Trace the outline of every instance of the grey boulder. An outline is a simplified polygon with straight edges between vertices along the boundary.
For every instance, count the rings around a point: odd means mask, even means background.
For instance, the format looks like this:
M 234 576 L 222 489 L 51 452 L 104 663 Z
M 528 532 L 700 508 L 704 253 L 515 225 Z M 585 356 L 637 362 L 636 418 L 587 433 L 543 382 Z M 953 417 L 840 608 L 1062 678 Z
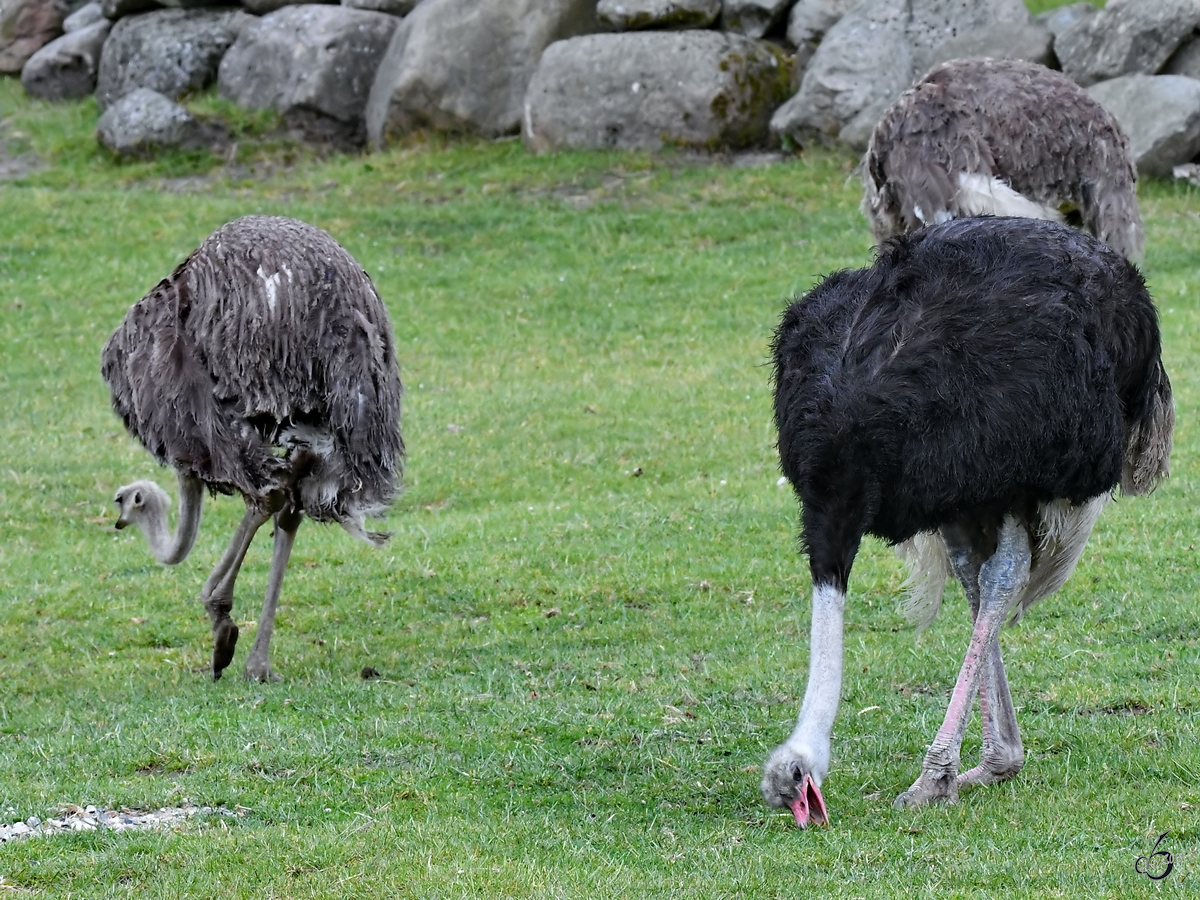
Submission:
M 794 0 L 722 0 L 721 29 L 755 38 L 760 38 L 767 34 L 774 26 L 782 22 Z
M 1180 75 L 1200 79 L 1200 37 L 1193 37 L 1180 46 L 1163 67 L 1160 73 Z
M 789 12 L 787 30 L 787 40 L 797 48 L 808 43 L 815 47 L 829 30 L 845 13 L 853 4 L 853 0 L 798 0 Z
M 64 33 L 69 33 L 92 25 L 105 19 L 98 0 L 92 0 L 74 11 L 63 20 L 62 27 Z
M 62 24 L 69 11 L 67 0 L 0 0 L 0 74 L 18 74 L 33 54 L 62 33 Z
M 1046 11 L 1035 16 L 1035 21 L 1050 31 L 1055 37 L 1075 26 L 1079 22 L 1096 14 L 1098 10 L 1094 5 L 1086 0 L 1073 3 Z
M 596 11 L 599 21 L 619 31 L 647 29 L 704 28 L 714 24 L 721 11 L 721 0 L 599 0 Z
M 254 17 L 238 9 L 161 9 L 122 18 L 116 23 L 103 47 L 97 81 L 96 95 L 99 106 L 103 109 L 135 88 L 149 88 L 174 100 L 202 89 L 215 81 L 221 59 L 243 29 L 256 21 Z
M 1106 6 L 1094 15 L 1087 17 L 1056 37 L 1054 48 L 1063 72 L 1085 87 L 1104 80 L 1132 74 L 1152 74 L 1158 71 L 1179 46 L 1200 23 L 1200 0 L 1111 0 Z
M 363 113 L 372 83 L 389 42 L 401 20 L 393 15 L 341 6 L 307 4 L 283 7 L 246 28 L 220 62 L 217 87 L 221 96 L 249 109 L 275 109 L 281 113 L 286 123 L 312 141 L 329 142 L 341 147 L 361 147 L 366 135 Z
M 423 127 L 495 137 L 519 131 L 524 95 L 544 49 L 556 40 L 596 30 L 595 0 L 423 0 L 403 21 L 393 38 L 372 88 L 366 112 L 367 127 L 371 142 L 378 146 L 397 136 Z
M 853 4 L 853 0 L 798 0 L 789 13 L 786 35 L 788 41 L 796 48 L 794 74 L 797 82 L 794 88 L 799 88 L 799 79 L 825 35 Z
M 242 5 L 250 12 L 260 16 L 291 5 L 301 5 L 303 0 L 241 0 Z M 339 0 L 310 0 L 308 2 L 337 4 Z
M 101 145 L 120 156 L 148 156 L 158 149 L 170 147 L 189 147 L 203 144 L 207 136 L 205 127 L 181 106 L 158 92 L 144 88 L 139 88 L 122 97 L 105 111 L 97 123 L 96 136 Z
M 771 131 L 782 139 L 799 143 L 842 141 L 860 149 L 879 115 L 920 75 L 924 73 L 949 35 L 964 35 L 1005 23 L 1028 23 L 1032 18 L 1021 0 L 857 0 L 826 33 L 806 69 L 797 94 L 777 110 L 771 121 Z
M 1049 67 L 1055 62 L 1053 50 L 1054 35 L 1045 26 L 1031 22 L 1002 22 L 964 33 L 950 39 L 940 46 L 928 60 L 930 67 L 955 59 L 981 57 L 1020 59 Z
M 341 5 L 354 8 L 386 13 L 400 17 L 407 15 L 415 7 L 418 0 L 341 0 Z
M 526 95 L 523 141 L 533 151 L 567 148 L 657 149 L 667 144 L 709 150 L 750 146 L 765 141 L 770 113 L 790 88 L 789 58 L 774 45 L 735 34 L 707 31 L 675 31 L 588 35 L 558 42 L 546 49 Z
M 103 17 L 114 21 L 129 15 L 160 8 L 164 5 L 155 0 L 99 0 Z
M 1131 148 L 1139 174 L 1169 176 L 1176 165 L 1187 163 L 1200 153 L 1200 80 L 1178 75 L 1130 75 L 1097 83 L 1088 88 L 1088 93 L 1113 114 L 1130 138 Z
M 101 50 L 112 24 L 104 18 L 88 26 L 70 31 L 43 47 L 28 60 L 21 72 L 22 85 L 29 95 L 47 100 L 78 99 L 90 95 L 95 89 Z

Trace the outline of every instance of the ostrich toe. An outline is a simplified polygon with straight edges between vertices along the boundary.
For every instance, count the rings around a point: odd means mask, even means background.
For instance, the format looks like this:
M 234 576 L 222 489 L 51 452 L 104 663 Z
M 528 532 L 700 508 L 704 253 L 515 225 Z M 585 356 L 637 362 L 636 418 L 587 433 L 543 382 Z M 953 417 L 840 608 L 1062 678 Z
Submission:
M 230 617 L 226 616 L 217 621 L 213 626 L 214 645 L 212 663 L 214 681 L 220 679 L 224 669 L 229 665 L 233 658 L 239 633 L 238 627 Z
M 270 665 L 269 661 L 260 661 L 252 658 L 247 660 L 244 670 L 244 676 L 247 680 L 262 683 L 270 683 L 282 681 L 282 677 L 274 673 Z
M 954 804 L 959 800 L 958 782 L 954 772 L 935 774 L 928 772 L 923 772 L 909 789 L 897 796 L 893 805 L 898 809 L 919 807 L 932 803 Z

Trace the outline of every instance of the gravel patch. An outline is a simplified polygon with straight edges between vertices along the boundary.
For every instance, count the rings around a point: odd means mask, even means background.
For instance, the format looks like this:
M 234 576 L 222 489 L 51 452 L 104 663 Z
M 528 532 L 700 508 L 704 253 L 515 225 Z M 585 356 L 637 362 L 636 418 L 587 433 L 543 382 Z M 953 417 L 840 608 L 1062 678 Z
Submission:
M 94 806 L 79 807 L 72 805 L 65 808 L 60 815 L 43 820 L 36 816 L 10 824 L 0 824 L 0 843 L 25 838 L 75 832 L 89 832 L 98 831 L 117 832 L 174 828 L 197 816 L 233 816 L 241 814 L 224 808 L 189 805 L 146 811 L 125 809 L 119 810 L 101 810 Z

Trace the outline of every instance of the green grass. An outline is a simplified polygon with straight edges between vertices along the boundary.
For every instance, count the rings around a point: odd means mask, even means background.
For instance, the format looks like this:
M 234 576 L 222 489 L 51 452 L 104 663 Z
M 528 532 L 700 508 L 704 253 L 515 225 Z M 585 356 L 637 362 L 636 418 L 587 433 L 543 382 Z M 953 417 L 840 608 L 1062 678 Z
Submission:
M 246 141 L 229 164 L 202 153 L 117 165 L 90 142 L 95 106 L 31 104 L 12 80 L 0 81 L 0 113 L 10 153 L 36 155 L 45 166 L 0 188 L 0 819 L 52 815 L 66 803 L 157 808 L 189 800 L 239 811 L 164 834 L 82 834 L 0 845 L 0 885 L 19 897 L 998 897 L 1194 895 L 1200 861 L 1200 615 L 1196 608 L 1197 354 L 1200 347 L 1198 191 L 1162 182 L 1142 185 L 1149 283 L 1159 302 L 1179 417 L 1172 478 L 1150 499 L 1126 499 L 1108 508 L 1071 583 L 1002 636 L 1029 759 L 1016 781 L 967 795 L 956 807 L 893 811 L 890 800 L 912 781 L 941 716 L 967 640 L 965 605 L 956 591 L 932 629 L 915 639 L 896 610 L 902 569 L 888 548 L 868 541 L 854 570 L 847 614 L 847 672 L 826 793 L 835 827 L 802 833 L 758 798 L 759 763 L 791 729 L 806 676 L 808 576 L 795 552 L 796 502 L 777 482 L 766 366 L 768 338 L 786 301 L 823 273 L 871 258 L 850 157 L 817 152 L 763 169 L 680 155 L 526 154 L 518 144 L 417 140 L 382 155 L 322 158 L 273 135 L 270 121 L 244 122 Z M 244 647 L 222 682 L 208 679 L 209 627 L 196 593 L 241 513 L 235 499 L 211 500 L 194 554 L 177 569 L 154 565 L 137 535 L 112 531 L 114 488 L 137 476 L 172 480 L 120 429 L 97 371 L 99 349 L 126 309 L 217 225 L 250 211 L 296 216 L 329 229 L 369 269 L 392 313 L 406 388 L 407 491 L 385 523 L 396 535 L 380 552 L 325 527 L 301 528 L 273 644 L 281 685 L 250 685 L 238 677 L 265 582 L 270 543 L 260 536 L 238 584 Z M 1133 870 L 1164 830 L 1176 870 L 1155 886 Z M 978 754 L 978 732 L 969 733 L 963 759 Z

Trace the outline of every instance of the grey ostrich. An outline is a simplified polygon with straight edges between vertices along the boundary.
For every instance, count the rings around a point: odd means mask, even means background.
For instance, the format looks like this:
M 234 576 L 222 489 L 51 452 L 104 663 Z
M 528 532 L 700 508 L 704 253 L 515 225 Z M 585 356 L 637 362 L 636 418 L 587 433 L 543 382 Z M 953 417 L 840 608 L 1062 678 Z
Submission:
M 180 494 L 175 532 L 168 531 L 169 496 L 153 482 L 137 481 L 117 490 L 118 529 L 134 523 L 144 532 L 154 557 L 164 564 L 177 564 L 188 556 L 200 527 L 203 490 L 243 496 L 247 510 L 227 549 L 202 588 L 201 597 L 211 619 L 214 641 L 212 675 L 217 680 L 232 660 L 239 630 L 231 618 L 237 574 L 257 529 L 274 518 L 274 550 L 262 614 L 245 668 L 247 679 L 274 680 L 268 651 L 284 572 L 302 516 L 339 524 L 355 536 L 379 545 L 390 535 L 365 530 L 364 517 L 379 515 L 396 496 L 404 452 L 400 429 L 401 385 L 389 317 L 368 275 L 346 250 L 323 230 L 293 219 L 247 215 L 217 229 L 172 273 L 132 307 L 104 347 L 100 365 L 116 411 L 128 429 L 160 463 L 176 469 Z
M 862 537 L 869 533 L 896 545 L 923 534 L 925 551 L 913 561 L 917 618 L 926 623 L 936 615 L 949 572 L 962 583 L 975 627 L 944 719 L 914 784 L 897 798 L 898 806 L 957 800 L 959 788 L 1011 779 L 1023 765 L 1023 750 L 998 641 L 1000 626 L 1059 588 L 1072 572 L 1108 495 L 1119 485 L 1125 494 L 1147 494 L 1167 472 L 1174 420 L 1170 383 L 1162 365 L 1156 312 L 1137 269 L 1105 244 L 1065 225 L 1022 218 L 963 218 L 885 241 L 872 267 L 832 274 L 786 310 L 774 341 L 775 410 L 781 464 L 802 505 L 802 543 L 808 554 L 813 586 L 809 679 L 795 730 L 766 760 L 761 788 L 768 804 L 791 807 L 799 825 L 828 821 L 820 786 L 830 769 L 832 729 L 841 691 L 844 604 L 851 568 Z M 959 746 L 978 693 L 983 729 L 981 764 L 959 773 Z
M 957 59 L 934 68 L 886 110 L 873 131 L 863 163 L 863 207 L 876 241 L 955 217 L 984 215 L 1023 216 L 1061 221 L 1077 215 L 1083 228 L 1132 260 L 1141 259 L 1144 237 L 1135 192 L 1136 174 L 1128 139 L 1114 117 L 1067 76 L 1034 63 L 1010 59 Z

